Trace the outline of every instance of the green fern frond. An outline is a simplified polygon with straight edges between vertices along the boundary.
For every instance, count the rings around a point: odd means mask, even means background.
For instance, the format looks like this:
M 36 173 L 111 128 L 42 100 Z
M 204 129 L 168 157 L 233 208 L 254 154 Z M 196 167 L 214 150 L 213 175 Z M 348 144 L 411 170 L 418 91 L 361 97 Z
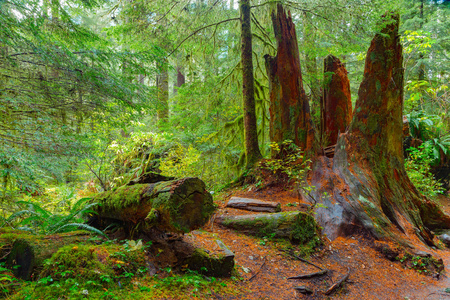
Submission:
M 50 233 L 55 233 L 62 232 L 67 228 L 74 227 L 78 229 L 85 230 L 103 236 L 107 238 L 107 236 L 101 231 L 89 225 L 82 223 L 69 223 L 71 224 L 67 224 L 55 229 Z

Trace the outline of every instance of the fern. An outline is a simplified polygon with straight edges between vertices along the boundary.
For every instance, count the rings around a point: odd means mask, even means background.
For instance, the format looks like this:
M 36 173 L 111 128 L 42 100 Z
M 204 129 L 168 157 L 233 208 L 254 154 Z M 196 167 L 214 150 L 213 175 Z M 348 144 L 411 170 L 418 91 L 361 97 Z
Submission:
M 20 201 L 16 203 L 25 205 L 26 209 L 21 210 L 11 215 L 4 223 L 12 223 L 20 219 L 22 219 L 17 223 L 18 229 L 29 231 L 34 233 L 49 234 L 60 232 L 65 232 L 76 229 L 81 229 L 104 236 L 106 235 L 101 231 L 91 226 L 80 222 L 82 219 L 81 217 L 87 214 L 95 213 L 92 208 L 98 205 L 98 203 L 86 203 L 91 198 L 82 198 L 75 203 L 68 215 L 65 215 L 54 213 L 43 208 L 39 204 L 26 201 Z
M 102 236 L 107 237 L 104 233 L 96 228 L 84 223 L 69 223 L 71 224 L 66 224 L 57 228 L 51 232 L 49 233 L 51 234 L 61 232 L 66 232 L 64 229 L 75 227 L 75 228 L 95 233 Z M 70 231 L 72 230 L 67 230 Z

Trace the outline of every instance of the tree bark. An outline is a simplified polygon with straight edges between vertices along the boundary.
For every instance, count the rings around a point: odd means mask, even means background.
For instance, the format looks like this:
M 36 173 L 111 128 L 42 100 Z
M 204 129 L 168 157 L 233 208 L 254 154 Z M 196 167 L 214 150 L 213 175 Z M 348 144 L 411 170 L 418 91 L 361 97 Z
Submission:
M 433 202 L 420 195 L 407 176 L 404 166 L 402 148 L 402 136 L 403 86 L 402 48 L 398 33 L 399 15 L 389 13 L 383 17 L 384 27 L 373 39 L 367 54 L 363 81 L 360 86 L 353 119 L 348 132 L 340 136 L 338 140 L 332 168 L 329 160 L 325 157 L 320 158 L 314 163 L 311 183 L 317 187 L 312 194 L 316 201 L 324 204 L 316 209 L 318 221 L 329 238 L 333 239 L 340 235 L 345 235 L 363 231 L 379 239 L 386 239 L 410 246 L 421 244 L 433 245 L 433 235 L 430 230 L 450 228 L 450 218 Z
M 243 79 L 243 101 L 244 121 L 246 168 L 249 169 L 253 167 L 256 162 L 262 158 L 258 143 L 258 138 L 256 112 L 254 93 L 254 79 L 253 72 L 252 49 L 252 36 L 251 29 L 250 6 L 250 0 L 240 0 L 241 26 L 241 60 Z
M 184 233 L 194 230 L 204 225 L 208 220 L 215 208 L 214 207 L 211 195 L 206 191 L 204 182 L 197 178 L 184 178 L 184 179 L 161 182 L 150 184 L 139 184 L 128 186 L 124 186 L 98 194 L 94 197 L 92 201 L 101 204 L 95 209 L 98 214 L 92 226 L 102 227 L 114 223 L 121 222 L 128 231 L 130 236 L 137 232 L 145 232 L 155 228 L 165 232 Z
M 277 14 L 272 14 L 272 18 L 275 35 L 278 45 L 277 55 L 274 57 L 267 55 L 265 57 L 267 73 L 269 78 L 270 100 L 270 137 L 272 142 L 280 143 L 286 140 L 291 140 L 298 146 L 307 151 L 311 149 L 314 139 L 314 131 L 310 114 L 309 103 L 303 88 L 301 69 L 299 58 L 299 53 L 295 28 L 290 14 L 288 18 L 280 3 L 277 6 Z
M 8 231 L 0 232 L 0 258 L 4 259 L 7 267 L 11 269 L 16 277 L 25 280 L 30 280 L 37 277 L 35 272 L 37 268 L 41 268 L 45 260 L 50 258 L 59 248 L 72 243 L 86 243 L 92 235 L 85 233 L 75 232 L 56 234 L 48 236 L 25 235 L 23 231 Z
M 158 101 L 157 106 L 157 115 L 158 123 L 161 125 L 167 122 L 169 117 L 169 98 L 168 75 L 168 65 L 166 60 L 159 64 L 159 73 L 157 76 Z
M 321 119 L 322 141 L 329 141 L 321 146 L 325 147 L 336 144 L 339 132 L 344 133 L 351 121 L 352 115 L 352 109 L 350 85 L 347 75 L 347 71 L 344 66 L 336 56 L 328 55 L 324 61 L 324 88 L 323 103 L 321 106 Z

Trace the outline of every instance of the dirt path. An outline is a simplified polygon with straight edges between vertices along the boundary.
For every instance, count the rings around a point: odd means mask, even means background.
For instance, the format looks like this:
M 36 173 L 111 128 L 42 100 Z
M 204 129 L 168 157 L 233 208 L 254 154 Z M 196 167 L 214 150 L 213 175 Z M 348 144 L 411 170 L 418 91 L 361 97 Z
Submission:
M 406 268 L 398 261 L 391 262 L 371 247 L 372 242 L 359 236 L 352 236 L 345 238 L 339 238 L 333 241 L 326 241 L 322 251 L 310 257 L 310 261 L 329 270 L 327 275 L 313 279 L 305 280 L 288 280 L 287 277 L 316 272 L 316 268 L 293 258 L 279 248 L 289 249 L 290 245 L 248 236 L 220 227 L 216 224 L 211 223 L 204 229 L 223 240 L 235 254 L 236 268 L 244 280 L 237 283 L 242 291 L 236 296 L 221 297 L 217 294 L 217 299 L 355 299 L 359 300 L 370 299 L 414 299 L 418 300 L 427 299 L 450 299 L 450 294 L 443 291 L 450 286 L 449 270 L 450 266 L 450 250 L 440 250 L 424 249 L 442 258 L 446 266 L 446 270 L 439 280 L 429 276 L 423 275 L 414 270 Z M 243 192 L 233 193 L 252 197 L 281 202 L 283 211 L 300 209 L 295 204 L 298 200 L 295 194 L 287 192 L 270 190 L 266 192 Z M 322 292 L 348 272 L 350 268 L 350 276 L 348 281 L 341 290 L 331 296 L 326 296 Z M 223 207 L 230 194 L 220 203 L 219 214 L 229 214 L 233 215 L 247 213 L 233 209 Z M 294 286 L 307 286 L 316 292 L 308 296 L 296 293 Z M 444 198 L 443 205 L 450 214 L 450 198 Z

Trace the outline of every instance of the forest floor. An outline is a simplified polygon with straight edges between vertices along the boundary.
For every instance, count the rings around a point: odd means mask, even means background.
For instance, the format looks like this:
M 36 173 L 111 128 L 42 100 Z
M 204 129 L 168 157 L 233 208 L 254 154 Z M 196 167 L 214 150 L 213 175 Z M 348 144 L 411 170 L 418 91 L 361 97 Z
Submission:
M 450 250 L 435 250 L 428 248 L 420 249 L 438 257 L 442 258 L 446 267 L 438 280 L 430 274 L 426 275 L 399 261 L 390 261 L 373 248 L 374 241 L 357 235 L 331 241 L 325 238 L 325 243 L 322 249 L 310 256 L 307 260 L 329 270 L 326 275 L 312 279 L 300 280 L 287 280 L 288 277 L 317 272 L 318 269 L 287 254 L 285 250 L 291 247 L 284 243 L 268 239 L 252 237 L 222 227 L 211 222 L 203 229 L 221 239 L 235 254 L 236 269 L 242 279 L 234 283 L 239 291 L 236 295 L 213 294 L 215 299 L 377 299 L 450 299 L 450 294 L 444 291 L 450 287 Z M 282 204 L 282 211 L 298 210 L 299 199 L 294 193 L 287 191 L 277 191 L 273 189 L 261 191 L 236 190 L 216 199 L 219 209 L 216 215 L 227 215 L 248 214 L 249 212 L 225 207 L 226 203 L 231 196 L 238 196 L 278 202 Z M 328 296 L 322 292 L 346 274 L 350 269 L 350 276 L 341 289 Z M 439 200 L 446 212 L 450 214 L 450 197 L 442 196 Z M 296 286 L 310 287 L 315 293 L 311 295 L 304 295 L 296 292 Z M 191 238 L 201 242 L 202 231 L 197 231 L 190 234 Z

